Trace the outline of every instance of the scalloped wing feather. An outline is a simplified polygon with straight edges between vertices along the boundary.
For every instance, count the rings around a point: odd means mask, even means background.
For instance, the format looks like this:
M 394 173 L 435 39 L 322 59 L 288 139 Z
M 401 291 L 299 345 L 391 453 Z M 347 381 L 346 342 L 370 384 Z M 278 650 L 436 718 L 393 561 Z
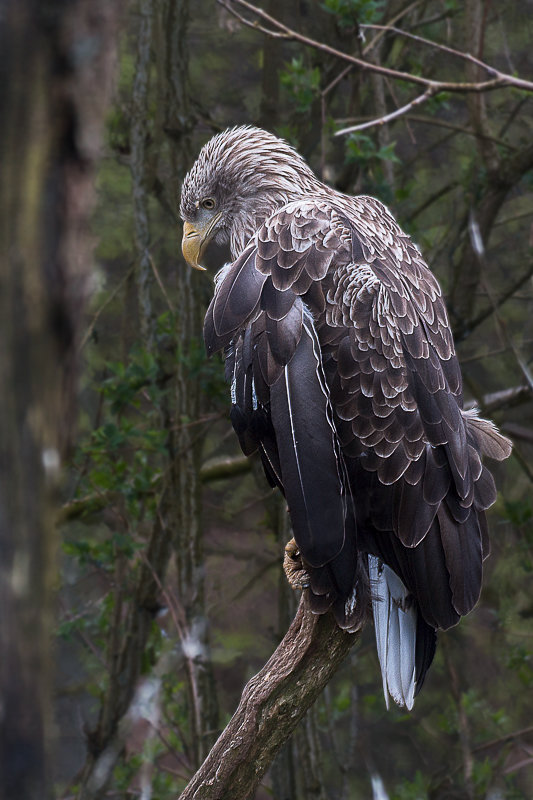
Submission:
M 353 631 L 365 610 L 365 574 L 358 551 L 378 556 L 397 575 L 413 598 L 417 615 L 416 654 L 416 691 L 420 687 L 435 650 L 434 629 L 450 627 L 476 603 L 481 584 L 481 562 L 488 552 L 487 528 L 483 512 L 495 499 L 492 476 L 480 463 L 480 453 L 499 459 L 508 457 L 511 444 L 490 423 L 462 409 L 462 381 L 440 287 L 416 248 L 378 200 L 340 196 L 325 188 L 325 194 L 288 203 L 268 218 L 236 262 L 224 272 L 206 317 L 205 336 L 209 353 L 231 343 L 233 420 L 245 452 L 258 447 L 271 482 L 279 484 L 287 497 L 296 538 L 311 575 L 310 605 L 317 614 L 331 608 L 341 626 Z M 398 696 L 411 705 L 412 684 L 402 672 Z

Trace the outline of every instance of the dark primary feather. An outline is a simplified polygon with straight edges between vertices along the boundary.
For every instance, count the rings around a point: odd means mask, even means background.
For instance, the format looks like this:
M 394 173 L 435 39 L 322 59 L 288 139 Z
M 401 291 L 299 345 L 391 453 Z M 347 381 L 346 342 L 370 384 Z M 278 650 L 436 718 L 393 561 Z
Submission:
M 278 208 L 266 218 L 237 260 L 222 276 L 206 316 L 205 335 L 208 353 L 228 346 L 228 377 L 232 384 L 232 420 L 246 454 L 259 448 L 268 477 L 285 492 L 298 547 L 309 570 L 311 606 L 320 614 L 331 607 L 340 625 L 351 630 L 359 624 L 368 604 L 367 553 L 377 557 L 401 579 L 417 614 L 416 689 L 420 687 L 435 650 L 435 629 L 451 627 L 477 603 L 488 544 L 484 511 L 495 499 L 494 483 L 479 457 L 507 458 L 511 445 L 490 423 L 462 410 L 462 381 L 441 290 L 418 251 L 384 207 L 373 198 L 343 196 L 316 181 L 312 189 Z
M 277 441 L 281 468 L 281 477 L 298 545 L 311 567 L 320 567 L 334 559 L 342 549 L 345 540 L 346 508 L 345 488 L 343 481 L 340 451 L 336 438 L 328 396 L 323 378 L 317 339 L 312 324 L 305 320 L 302 327 L 302 334 L 283 370 L 281 377 L 270 386 L 270 414 Z M 330 534 L 324 536 L 326 528 Z

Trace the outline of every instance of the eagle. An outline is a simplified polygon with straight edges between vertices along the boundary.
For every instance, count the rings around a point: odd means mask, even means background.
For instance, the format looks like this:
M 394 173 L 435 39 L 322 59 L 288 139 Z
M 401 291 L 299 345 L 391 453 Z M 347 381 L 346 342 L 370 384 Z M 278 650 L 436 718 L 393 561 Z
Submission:
M 483 560 L 490 554 L 485 511 L 496 499 L 495 483 L 481 456 L 502 460 L 510 454 L 511 443 L 474 410 L 463 410 L 462 380 L 441 288 L 416 246 L 379 199 L 342 194 L 320 181 L 294 147 L 266 130 L 242 125 L 221 132 L 205 144 L 183 182 L 180 205 L 183 228 L 182 250 L 187 263 L 198 270 L 208 242 L 229 243 L 232 260 L 217 273 L 213 298 L 205 318 L 204 335 L 207 354 L 224 350 L 226 375 L 231 388 L 231 420 L 245 455 L 259 452 L 267 478 L 284 493 L 295 539 L 286 547 L 285 566 L 291 584 L 305 589 L 311 610 L 319 615 L 331 610 L 339 627 L 355 632 L 372 612 L 385 696 L 410 710 L 434 656 L 437 630 L 450 628 L 474 607 L 481 592 Z

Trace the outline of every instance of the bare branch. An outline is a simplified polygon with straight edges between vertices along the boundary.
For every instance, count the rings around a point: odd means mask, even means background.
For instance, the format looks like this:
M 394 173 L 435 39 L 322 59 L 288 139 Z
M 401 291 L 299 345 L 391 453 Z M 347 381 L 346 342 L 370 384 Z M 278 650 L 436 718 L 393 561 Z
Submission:
M 421 105 L 426 102 L 435 95 L 436 90 L 429 88 L 422 94 L 415 98 L 410 102 L 402 107 L 390 113 L 375 119 L 353 126 L 336 131 L 334 135 L 338 136 L 366 129 L 378 125 L 383 125 L 407 113 L 417 106 Z
M 414 0 L 416 1 L 400 10 L 397 14 L 390 19 L 387 25 L 392 26 L 405 16 L 415 10 L 421 4 L 420 0 Z M 387 31 L 383 30 L 378 32 L 374 38 L 364 47 L 363 52 L 364 55 L 372 51 L 379 42 L 385 35 Z M 361 25 L 358 27 L 362 28 L 366 26 Z
M 110 505 L 113 501 L 115 497 L 115 493 L 108 491 L 98 491 L 85 496 L 68 501 L 59 509 L 56 515 L 56 524 L 60 525 L 83 516 L 88 513 L 94 513 L 103 509 Z
M 507 743 L 509 740 L 522 738 L 525 735 L 533 733 L 533 726 L 528 726 L 528 727 L 509 733 L 501 737 L 487 741 L 474 747 L 472 752 L 477 752 Z
M 355 65 L 350 64 L 342 70 L 321 93 L 322 99 L 352 70 Z M 366 55 L 372 51 L 383 37 L 385 35 L 385 31 L 380 31 L 363 49 L 363 55 Z M 397 21 L 414 9 L 420 4 L 420 0 L 416 0 L 414 2 L 402 10 L 393 18 L 389 24 L 390 25 Z
M 452 123 L 447 120 L 439 118 L 408 113 L 406 118 L 410 121 L 444 128 L 459 133 L 469 136 L 476 137 L 480 136 L 494 142 L 510 151 L 515 151 L 518 149 L 513 145 L 501 138 L 481 133 L 477 133 L 469 127 Z M 369 118 L 361 117 L 335 119 L 336 124 L 342 124 L 351 121 L 361 120 L 361 122 L 367 122 Z M 528 214 L 523 216 L 530 216 L 529 212 Z M 372 124 L 375 124 L 375 119 Z
M 99 491 L 68 501 L 61 506 L 56 515 L 56 524 L 60 525 L 88 514 L 93 514 L 99 512 L 113 504 L 119 498 L 119 493 L 110 490 L 108 491 Z M 207 461 L 200 469 L 199 478 L 202 483 L 209 483 L 213 481 L 231 478 L 249 472 L 252 463 L 249 457 L 243 456 L 214 458 Z
M 489 80 L 474 82 L 437 81 L 413 74 L 381 66 L 340 51 L 324 43 L 319 42 L 292 29 L 280 21 L 245 0 L 217 0 L 218 3 L 245 25 L 266 35 L 291 41 L 297 41 L 305 45 L 329 54 L 354 65 L 365 71 L 377 73 L 398 80 L 432 89 L 435 94 L 442 92 L 477 93 L 512 86 L 533 93 L 533 82 L 502 72 L 488 65 L 483 64 L 484 68 L 496 77 Z M 272 27 L 267 29 L 257 21 L 252 21 L 246 18 L 235 9 L 235 4 L 247 10 Z
M 496 77 L 502 74 L 496 69 L 468 53 L 463 52 L 442 44 L 408 32 L 391 25 L 363 24 L 359 27 L 385 32 L 391 32 L 435 49 L 437 49 L 456 57 L 460 58 L 480 67 Z
M 316 616 L 310 612 L 304 595 L 293 621 L 283 640 L 262 670 L 248 682 L 244 690 L 238 708 L 230 722 L 219 738 L 201 767 L 181 795 L 179 800 L 245 800 L 250 797 L 278 751 L 330 679 L 358 638 L 357 634 L 348 634 L 337 626 L 331 614 Z
M 506 291 L 497 299 L 491 298 L 491 304 L 474 318 L 465 325 L 459 328 L 454 330 L 454 338 L 457 343 L 462 341 L 468 337 L 481 323 L 491 316 L 525 284 L 529 280 L 533 277 L 533 265 L 530 265 L 527 271 Z
M 500 410 L 510 408 L 531 401 L 531 394 L 528 385 L 521 385 L 511 388 L 488 394 L 465 403 L 465 409 L 470 409 L 479 404 L 485 414 L 491 415 Z
M 132 264 L 125 274 L 108 296 L 100 307 L 95 313 L 88 327 L 79 344 L 79 350 L 81 351 L 85 346 L 91 336 L 97 322 L 99 318 L 105 309 L 115 298 L 127 282 L 135 270 L 135 264 Z
M 492 415 L 496 410 L 531 401 L 531 390 L 529 385 L 517 387 L 507 390 L 482 397 L 478 394 L 472 382 L 465 373 L 464 379 L 466 384 L 472 392 L 475 400 L 465 404 L 465 408 L 479 407 L 483 414 Z M 512 455 L 530 482 L 533 483 L 533 473 L 525 457 L 524 457 L 515 441 L 513 445 Z
M 481 280 L 481 284 L 485 290 L 490 302 L 492 313 L 499 329 L 502 340 L 511 351 L 526 383 L 529 387 L 530 392 L 533 394 L 533 377 L 529 368 L 508 332 L 506 324 L 502 319 L 499 313 L 497 302 L 494 296 L 485 274 Z
M 243 455 L 230 458 L 228 457 L 223 457 L 215 459 L 211 459 L 202 466 L 200 472 L 200 480 L 205 483 L 217 480 L 221 480 L 236 476 L 250 471 L 252 461 L 246 456 Z
M 520 439 L 530 444 L 533 444 L 533 430 L 518 424 L 510 422 L 506 422 L 501 426 L 501 430 L 514 439 Z
M 171 312 L 175 314 L 176 310 L 170 298 L 162 280 L 152 255 L 148 251 L 148 259 L 157 282 Z

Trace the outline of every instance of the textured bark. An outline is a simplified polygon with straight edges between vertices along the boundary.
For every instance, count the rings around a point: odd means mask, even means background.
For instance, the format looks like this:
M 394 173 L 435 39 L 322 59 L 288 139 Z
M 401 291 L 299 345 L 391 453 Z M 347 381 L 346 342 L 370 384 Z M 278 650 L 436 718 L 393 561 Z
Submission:
M 324 793 L 325 780 L 320 749 L 318 745 L 318 723 L 316 710 L 312 705 L 296 729 L 293 737 L 289 738 L 281 748 L 274 760 L 270 772 L 274 796 L 278 800 L 295 800 L 300 797 L 309 800 L 326 800 Z M 293 536 L 286 499 L 275 491 L 265 502 L 269 524 L 272 528 L 279 546 L 278 628 L 279 640 L 289 627 L 297 609 L 297 594 L 290 586 L 283 568 L 286 544 Z M 261 464 L 256 464 L 261 473 L 260 480 L 264 485 L 264 476 Z
M 467 103 L 469 108 L 471 125 L 476 135 L 476 144 L 489 173 L 498 174 L 500 167 L 500 158 L 497 145 L 493 138 L 493 133 L 487 105 L 487 96 L 482 93 L 467 95 Z M 487 3 L 483 0 L 466 0 L 465 5 L 466 51 L 470 52 L 478 59 L 482 60 L 486 30 L 486 23 Z M 471 62 L 466 62 L 465 71 L 467 80 L 471 82 L 483 80 L 483 70 L 477 65 Z
M 177 277 L 176 340 L 178 356 L 174 384 L 174 397 L 169 426 L 174 482 L 171 513 L 174 520 L 173 544 L 175 556 L 178 597 L 184 613 L 183 627 L 180 632 L 184 654 L 189 653 L 193 642 L 195 655 L 187 658 L 188 715 L 194 766 L 201 764 L 218 734 L 218 707 L 211 658 L 208 623 L 205 606 L 205 562 L 203 550 L 201 459 L 203 440 L 201 432 L 181 423 L 182 419 L 199 420 L 204 401 L 198 381 L 192 379 L 188 357 L 192 345 L 202 340 L 203 294 L 209 285 L 180 261 L 175 266 Z M 189 99 L 189 60 L 187 36 L 189 20 L 189 0 L 159 0 L 159 17 L 158 63 L 161 76 L 159 105 L 164 111 L 162 125 L 170 158 L 171 174 L 169 186 L 172 191 L 179 186 L 193 159 L 190 135 L 193 117 Z M 170 198 L 169 205 L 174 206 L 174 197 Z
M 61 460 L 70 444 L 72 421 L 75 416 L 76 356 L 91 260 L 89 221 L 94 199 L 93 182 L 95 161 L 98 157 L 103 116 L 109 102 L 115 57 L 115 41 L 120 3 L 101 0 L 7 0 L 0 14 L 0 160 L 3 175 L 0 184 L 0 378 L 2 389 L 2 413 L 0 417 L 0 651 L 0 695 L 2 699 L 0 734 L 0 797 L 29 800 L 53 797 L 50 766 L 53 737 L 50 715 L 51 672 L 50 643 L 53 629 L 52 588 L 55 572 L 56 543 L 53 522 Z
M 271 37 L 265 37 L 263 44 L 262 55 L 261 94 L 258 125 L 273 131 L 277 125 L 280 103 L 280 89 L 279 72 L 283 63 L 283 53 L 280 41 Z M 265 10 L 278 19 L 281 15 L 284 4 L 283 0 L 268 0 Z
M 331 615 L 315 616 L 309 610 L 304 596 L 301 601 L 296 615 L 286 635 L 263 669 L 249 681 L 244 690 L 237 710 L 201 767 L 181 795 L 179 800 L 248 800 L 276 754 L 337 669 L 357 639 L 357 634 L 348 634 L 339 629 Z
M 138 261 L 137 268 L 137 286 L 142 338 L 147 348 L 152 351 L 155 345 L 155 318 L 152 301 L 153 272 L 151 267 L 149 250 L 150 238 L 148 208 L 148 200 L 145 177 L 146 167 L 146 151 L 148 124 L 148 100 L 150 65 L 150 52 L 152 40 L 153 0 L 142 0 L 139 9 L 140 20 L 139 25 L 135 74 L 132 93 L 131 130 L 131 164 L 135 237 Z

